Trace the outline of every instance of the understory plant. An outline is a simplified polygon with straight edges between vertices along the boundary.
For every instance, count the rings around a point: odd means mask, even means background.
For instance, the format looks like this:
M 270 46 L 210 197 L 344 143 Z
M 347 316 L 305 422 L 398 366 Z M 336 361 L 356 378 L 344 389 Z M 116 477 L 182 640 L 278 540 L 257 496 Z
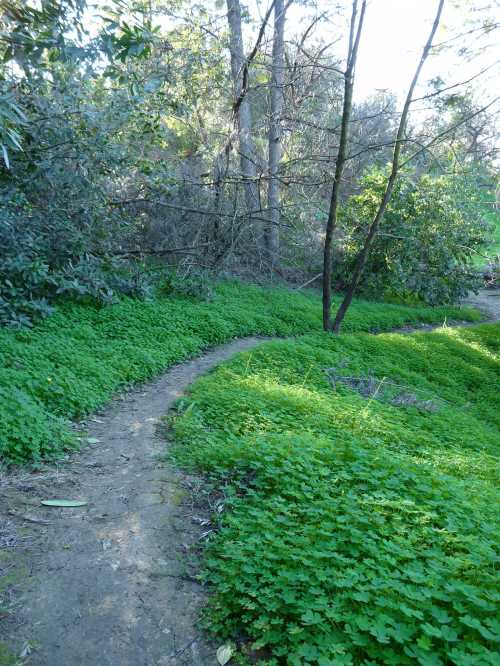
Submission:
M 206 626 L 222 640 L 237 641 L 241 653 L 268 665 L 360 666 L 420 664 L 424 666 L 493 666 L 498 663 L 500 582 L 496 567 L 500 546 L 496 506 L 498 502 L 499 414 L 498 410 L 500 325 L 487 325 L 470 329 L 453 329 L 408 335 L 347 335 L 333 340 L 326 335 L 309 335 L 295 341 L 273 342 L 233 359 L 196 383 L 173 420 L 176 443 L 173 458 L 186 469 L 202 472 L 219 499 L 214 523 L 218 528 L 204 552 L 202 577 L 212 591 L 205 614 Z M 405 390 L 432 396 L 438 408 L 430 411 L 415 403 L 392 404 L 340 383 L 333 386 L 326 371 L 336 367 L 353 376 L 384 378 Z
M 482 282 L 474 264 L 477 255 L 485 252 L 493 231 L 491 223 L 485 214 L 480 192 L 466 177 L 421 175 L 410 173 L 399 178 L 379 231 L 374 241 L 360 285 L 360 291 L 367 295 L 398 297 L 403 300 L 414 299 L 431 304 L 455 302 L 472 290 L 478 289 Z M 385 171 L 376 169 L 368 173 L 360 183 L 361 193 L 350 198 L 342 209 L 343 245 L 339 258 L 336 279 L 338 286 L 343 287 L 351 273 L 353 264 L 366 235 L 366 227 L 373 216 L 386 180 Z

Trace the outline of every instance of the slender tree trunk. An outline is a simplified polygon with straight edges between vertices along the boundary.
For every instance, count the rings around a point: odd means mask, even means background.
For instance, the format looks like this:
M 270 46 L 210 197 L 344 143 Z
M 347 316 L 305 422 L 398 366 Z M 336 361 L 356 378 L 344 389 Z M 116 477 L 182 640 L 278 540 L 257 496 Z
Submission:
M 361 33 L 366 9 L 366 0 L 363 0 L 359 20 L 357 20 L 358 6 L 357 0 L 353 0 L 346 70 L 344 76 L 344 91 L 343 108 L 339 146 L 335 167 L 335 172 L 329 211 L 325 233 L 323 264 L 323 326 L 325 331 L 332 330 L 331 314 L 332 270 L 333 265 L 332 252 L 333 235 L 337 225 L 338 208 L 341 189 L 343 172 L 347 158 L 347 150 L 350 121 L 352 110 L 352 104 L 354 80 L 354 74 Z
M 274 7 L 274 31 L 272 55 L 272 73 L 270 93 L 270 115 L 268 145 L 268 166 L 269 172 L 268 195 L 268 213 L 269 221 L 266 225 L 264 231 L 265 247 L 271 273 L 278 264 L 280 213 L 280 185 L 278 174 L 282 151 L 282 142 L 281 117 L 283 105 L 284 63 L 284 45 L 285 9 L 284 0 L 275 0 Z
M 427 41 L 423 49 L 421 57 L 408 91 L 399 124 L 394 147 L 391 171 L 381 202 L 367 234 L 363 247 L 357 257 L 352 277 L 344 298 L 337 312 L 333 326 L 333 332 L 339 333 L 342 322 L 351 303 L 366 263 L 373 239 L 377 231 L 391 197 L 398 174 L 402 144 L 405 134 L 412 97 L 422 69 L 430 51 L 435 34 L 439 24 L 445 0 L 439 0 L 436 15 Z
M 231 69 L 234 88 L 234 99 L 239 100 L 237 111 L 238 137 L 239 145 L 240 165 L 244 186 L 246 206 L 250 217 L 260 210 L 260 198 L 257 180 L 256 153 L 252 136 L 252 121 L 251 110 L 247 94 L 242 94 L 244 66 L 246 62 L 243 45 L 241 18 L 241 9 L 239 0 L 227 0 L 228 20 L 230 40 L 230 49 Z

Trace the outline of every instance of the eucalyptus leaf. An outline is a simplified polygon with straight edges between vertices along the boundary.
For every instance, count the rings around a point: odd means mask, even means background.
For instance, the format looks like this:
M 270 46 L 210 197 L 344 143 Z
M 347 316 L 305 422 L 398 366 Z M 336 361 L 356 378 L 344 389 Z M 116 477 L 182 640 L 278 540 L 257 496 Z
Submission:
M 6 147 L 2 144 L 1 147 L 3 155 L 4 162 L 8 170 L 9 168 L 10 170 L 10 166 L 8 154 Z
M 80 507 L 85 506 L 89 503 L 86 501 L 71 500 L 61 499 L 54 499 L 52 500 L 41 500 L 41 504 L 46 506 L 63 507 Z

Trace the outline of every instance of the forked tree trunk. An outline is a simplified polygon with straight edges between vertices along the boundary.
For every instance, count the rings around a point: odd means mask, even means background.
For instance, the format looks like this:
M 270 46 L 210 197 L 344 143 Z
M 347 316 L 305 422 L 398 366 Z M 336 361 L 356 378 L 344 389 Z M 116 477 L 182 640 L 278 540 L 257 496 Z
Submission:
M 329 211 L 325 233 L 323 264 L 323 326 L 325 331 L 332 330 L 331 317 L 332 267 L 332 253 L 333 235 L 337 225 L 338 209 L 344 168 L 346 162 L 350 121 L 352 110 L 352 104 L 355 68 L 366 7 L 366 0 L 363 0 L 358 21 L 358 0 L 353 0 L 346 70 L 344 76 L 344 94 L 339 147 L 335 165 L 335 172 Z
M 341 304 L 337 312 L 333 326 L 333 332 L 339 333 L 341 324 L 350 305 L 362 274 L 375 235 L 382 220 L 393 191 L 398 175 L 402 143 L 404 139 L 412 97 L 422 69 L 431 49 L 432 43 L 439 24 L 445 0 L 439 0 L 436 15 L 427 41 L 423 49 L 421 57 L 408 91 L 399 124 L 394 147 L 391 171 L 381 202 L 367 234 L 363 247 L 357 257 L 351 281 Z
M 238 140 L 239 146 L 240 167 L 242 176 L 247 210 L 250 218 L 260 210 L 260 200 L 257 180 L 256 153 L 252 135 L 252 119 L 251 110 L 247 94 L 242 94 L 245 59 L 243 44 L 241 18 L 241 9 L 239 0 L 227 0 L 228 20 L 230 42 L 229 46 L 230 50 L 231 69 L 234 89 L 234 99 L 239 99 L 237 111 Z
M 284 45 L 285 9 L 284 0 L 275 0 L 274 7 L 274 31 L 272 55 L 272 71 L 270 93 L 270 112 L 268 146 L 268 169 L 269 173 L 268 192 L 268 218 L 264 230 L 264 238 L 267 257 L 271 273 L 278 264 L 279 247 L 280 205 L 280 184 L 278 175 L 282 152 L 282 138 L 281 119 L 284 97 Z

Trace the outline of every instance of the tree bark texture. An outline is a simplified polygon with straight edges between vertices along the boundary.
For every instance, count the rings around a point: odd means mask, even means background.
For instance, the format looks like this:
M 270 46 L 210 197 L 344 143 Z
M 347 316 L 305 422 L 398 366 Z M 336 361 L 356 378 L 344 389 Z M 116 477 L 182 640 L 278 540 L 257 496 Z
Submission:
M 268 168 L 269 172 L 268 193 L 268 211 L 269 223 L 265 225 L 264 238 L 267 258 L 271 272 L 278 265 L 279 245 L 280 209 L 280 192 L 279 169 L 282 153 L 282 137 L 281 118 L 284 100 L 284 33 L 286 8 L 283 0 L 275 0 L 274 7 L 274 34 L 273 38 L 271 83 L 269 99 L 270 107 L 268 146 Z
M 427 41 L 423 49 L 422 54 L 408 91 L 401 116 L 395 141 L 390 175 L 382 198 L 375 216 L 371 224 L 362 249 L 357 257 L 351 281 L 336 315 L 333 325 L 333 332 L 339 333 L 342 322 L 351 303 L 367 260 L 372 243 L 381 222 L 390 199 L 397 179 L 399 169 L 401 150 L 405 135 L 410 106 L 412 101 L 414 91 L 424 64 L 429 54 L 435 34 L 439 25 L 444 4 L 444 0 L 439 0 L 436 15 Z
M 227 0 L 229 35 L 229 44 L 232 76 L 234 89 L 234 99 L 238 100 L 237 115 L 238 138 L 240 166 L 243 182 L 247 211 L 251 219 L 253 214 L 257 213 L 260 209 L 260 201 L 256 163 L 256 153 L 252 135 L 252 116 L 248 95 L 243 90 L 243 73 L 246 60 L 244 54 L 241 19 L 241 8 L 239 0 Z

